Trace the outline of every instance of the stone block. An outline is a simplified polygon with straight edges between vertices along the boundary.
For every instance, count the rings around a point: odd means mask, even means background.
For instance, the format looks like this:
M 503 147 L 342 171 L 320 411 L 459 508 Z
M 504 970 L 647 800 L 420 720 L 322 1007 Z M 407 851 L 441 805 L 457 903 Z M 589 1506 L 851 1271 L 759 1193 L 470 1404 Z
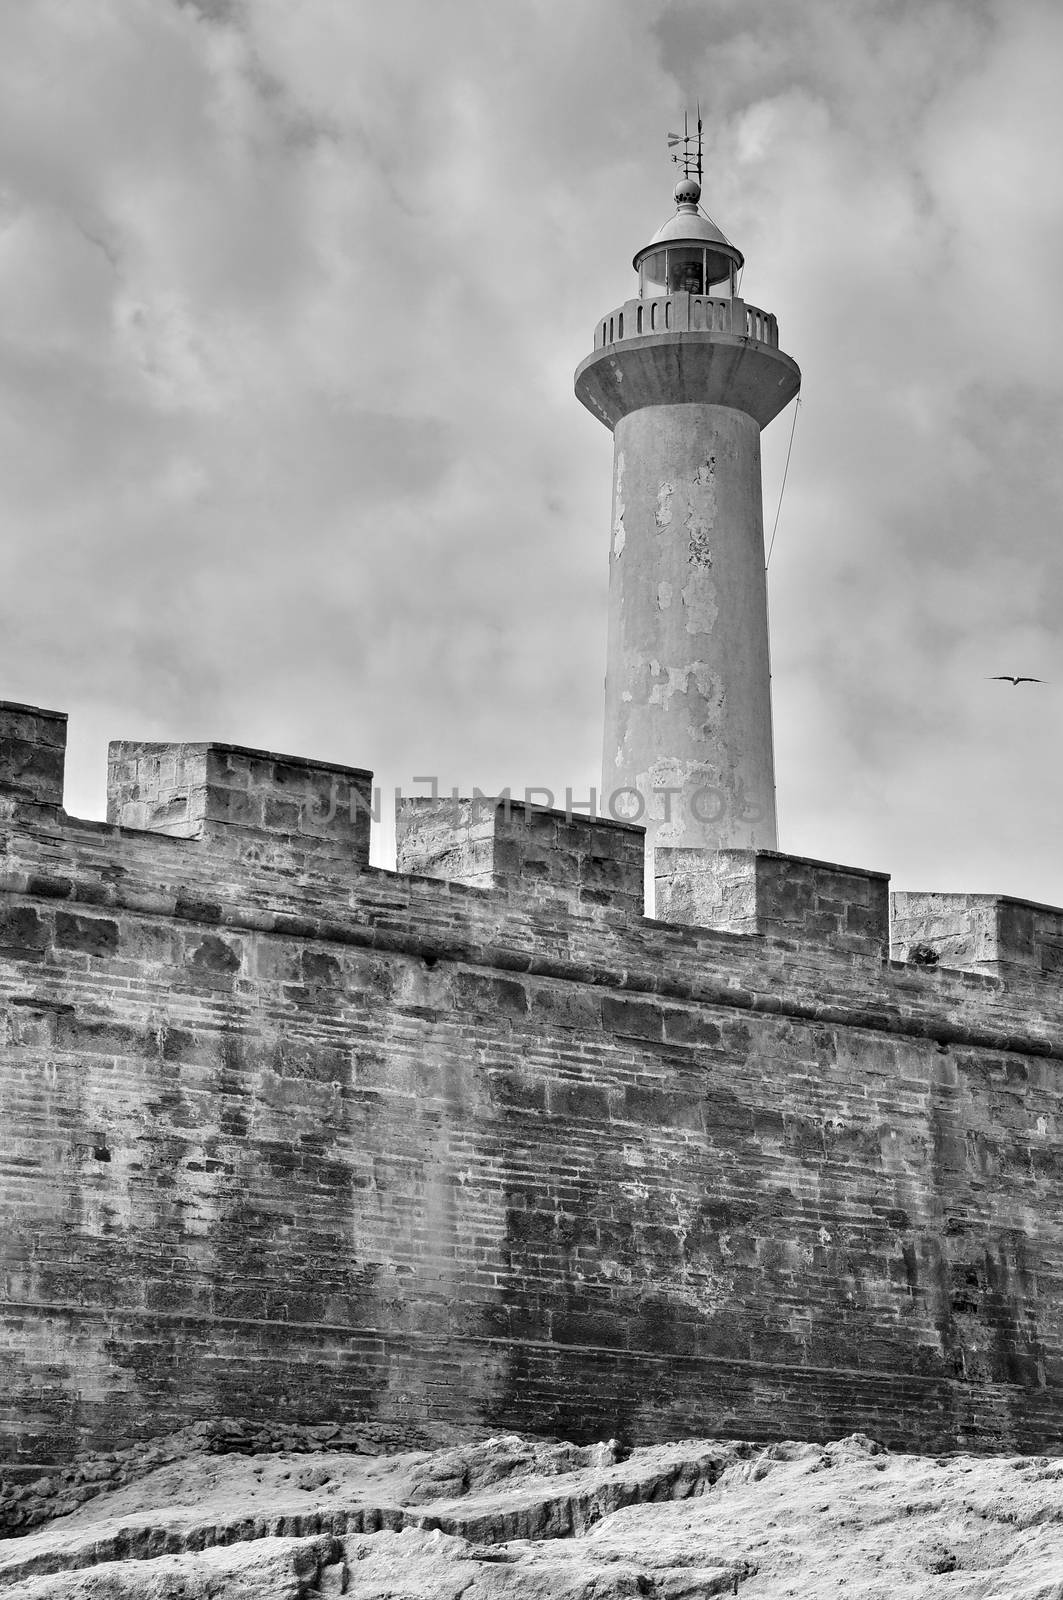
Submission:
M 486 889 L 495 887 L 495 802 L 485 799 L 443 799 L 400 797 L 396 803 L 396 846 L 398 871 Z
M 243 849 L 259 841 L 364 865 L 368 859 L 372 797 L 372 774 L 364 770 L 223 744 L 160 744 L 121 741 L 110 744 L 108 766 L 108 821 L 119 826 L 187 838 L 204 838 Z
M 992 975 L 1030 973 L 1058 980 L 1063 972 L 1063 909 L 1001 896 L 982 894 L 944 894 L 920 892 L 898 892 L 891 896 L 891 933 L 893 958 L 919 965 L 976 971 Z
M 764 935 L 881 960 L 886 959 L 889 943 L 889 876 L 885 874 L 768 851 L 667 848 L 655 851 L 656 914 L 659 920 L 709 927 L 731 932 Z
M 21 805 L 57 810 L 62 807 L 67 727 L 67 714 L 9 702 L 0 702 L 0 796 Z
M 636 826 L 493 798 L 458 799 L 400 798 L 396 808 L 397 870 L 477 887 L 502 890 L 588 912 L 610 911 L 641 918 L 644 908 L 644 829 Z

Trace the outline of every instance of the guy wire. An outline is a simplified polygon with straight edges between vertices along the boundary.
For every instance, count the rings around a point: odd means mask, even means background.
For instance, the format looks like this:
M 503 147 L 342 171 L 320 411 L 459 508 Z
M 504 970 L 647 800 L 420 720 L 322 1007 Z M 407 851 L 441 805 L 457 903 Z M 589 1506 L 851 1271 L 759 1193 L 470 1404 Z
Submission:
M 768 569 L 777 531 L 792 449 L 797 419 L 801 404 L 801 396 L 798 395 L 794 413 L 777 508 L 773 529 L 765 564 L 766 571 Z

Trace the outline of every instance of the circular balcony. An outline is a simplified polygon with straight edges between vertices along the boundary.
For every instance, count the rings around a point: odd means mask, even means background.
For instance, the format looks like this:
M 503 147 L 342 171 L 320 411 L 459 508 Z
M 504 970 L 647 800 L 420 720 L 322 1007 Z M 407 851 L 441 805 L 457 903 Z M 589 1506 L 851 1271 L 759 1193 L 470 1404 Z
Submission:
M 789 402 L 800 388 L 800 369 L 780 348 L 776 317 L 740 300 L 679 292 L 667 296 L 630 300 L 596 324 L 593 352 L 580 364 L 575 376 L 575 394 L 587 408 L 612 430 L 622 417 L 642 407 L 692 403 L 725 406 L 747 412 L 763 429 Z
M 720 298 L 681 292 L 666 296 L 631 300 L 602 319 L 595 328 L 594 349 L 598 350 L 626 339 L 675 332 L 700 332 L 726 334 L 754 340 L 777 350 L 779 346 L 778 325 L 774 316 L 737 298 Z

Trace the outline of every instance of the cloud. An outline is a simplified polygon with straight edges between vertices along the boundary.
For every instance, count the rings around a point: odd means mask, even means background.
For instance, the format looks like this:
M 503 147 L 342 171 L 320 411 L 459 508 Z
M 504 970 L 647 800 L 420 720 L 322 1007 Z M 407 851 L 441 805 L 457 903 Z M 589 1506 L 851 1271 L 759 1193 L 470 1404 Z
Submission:
M 432 771 L 448 784 L 590 786 L 599 762 L 611 441 L 570 394 L 596 319 L 631 293 L 630 257 L 670 211 L 664 131 L 699 93 L 707 118 L 707 204 L 747 255 L 743 292 L 778 315 L 783 343 L 804 368 L 804 399 L 770 573 L 779 790 L 784 848 L 890 868 L 901 886 L 987 888 L 1063 900 L 1063 866 L 1052 829 L 1060 780 L 1059 461 L 1063 180 L 1058 169 L 1063 22 L 1040 0 L 767 3 L 514 0 L 397 0 L 383 11 L 338 0 L 158 4 L 156 0 L 42 0 L 5 18 L 0 74 L 0 609 L 4 694 L 72 712 L 71 808 L 99 813 L 106 737 L 216 737 L 375 766 L 387 786 Z M 774 520 L 790 415 L 764 437 L 766 521 Z M 984 682 L 993 671 L 1031 671 L 1052 681 L 1038 701 Z

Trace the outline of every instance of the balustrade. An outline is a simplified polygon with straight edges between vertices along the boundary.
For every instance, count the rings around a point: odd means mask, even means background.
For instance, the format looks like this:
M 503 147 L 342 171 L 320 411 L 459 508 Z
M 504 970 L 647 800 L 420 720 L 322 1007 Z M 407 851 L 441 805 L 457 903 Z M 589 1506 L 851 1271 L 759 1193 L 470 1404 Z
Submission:
M 603 319 L 595 330 L 595 350 L 634 337 L 674 331 L 691 331 L 737 335 L 779 349 L 777 320 L 774 316 L 737 298 L 720 298 L 685 293 L 629 301 Z

